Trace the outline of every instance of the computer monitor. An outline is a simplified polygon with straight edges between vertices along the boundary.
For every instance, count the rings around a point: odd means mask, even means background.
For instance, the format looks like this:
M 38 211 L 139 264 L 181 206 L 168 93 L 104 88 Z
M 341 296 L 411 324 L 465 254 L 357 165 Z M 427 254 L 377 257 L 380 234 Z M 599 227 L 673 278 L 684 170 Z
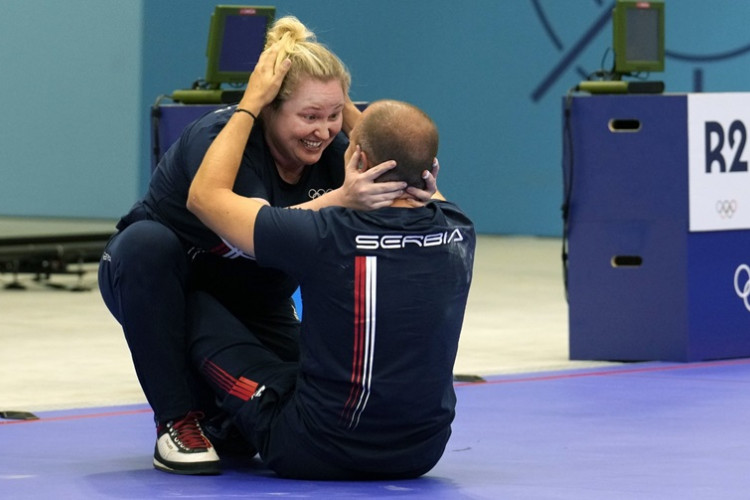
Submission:
M 275 7 L 262 6 L 217 5 L 211 17 L 207 49 L 207 66 L 205 81 L 209 88 L 219 88 L 222 83 L 241 84 L 246 83 L 257 62 L 265 44 L 266 34 L 275 17 Z
M 613 10 L 613 47 L 615 55 L 614 73 L 622 75 L 631 73 L 664 71 L 665 41 L 664 31 L 665 7 L 663 0 L 616 0 L 615 6 Z

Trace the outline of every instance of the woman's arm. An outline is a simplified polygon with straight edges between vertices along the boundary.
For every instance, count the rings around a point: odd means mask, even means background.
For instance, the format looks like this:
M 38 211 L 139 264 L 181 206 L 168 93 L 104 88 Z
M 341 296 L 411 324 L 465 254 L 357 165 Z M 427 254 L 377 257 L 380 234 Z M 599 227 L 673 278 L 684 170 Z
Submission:
M 360 172 L 359 166 L 361 162 L 366 162 L 366 156 L 357 145 L 349 161 L 345 166 L 345 177 L 344 184 L 340 187 L 312 200 L 294 206 L 293 208 L 300 208 L 316 210 L 329 206 L 340 206 L 360 210 L 370 210 L 388 206 L 397 198 L 402 195 L 407 186 L 405 182 L 397 181 L 376 183 L 376 178 L 396 165 L 395 161 L 388 161 Z
M 209 228 L 227 241 L 250 255 L 254 255 L 254 224 L 259 210 L 265 203 L 261 201 L 240 196 L 233 192 L 233 187 L 242 159 L 244 149 L 257 117 L 263 107 L 274 99 L 289 68 L 291 63 L 288 59 L 275 64 L 278 48 L 274 45 L 263 52 L 249 80 L 247 88 L 238 106 L 237 110 L 214 140 L 206 153 L 189 190 L 187 208 L 192 212 Z
M 396 165 L 395 161 L 387 161 L 361 172 L 358 167 L 361 161 L 367 162 L 365 155 L 357 145 L 352 157 L 345 167 L 345 180 L 342 186 L 315 199 L 292 207 L 316 210 L 329 206 L 340 206 L 360 210 L 372 210 L 389 206 L 396 199 L 402 197 L 405 191 L 418 201 L 425 203 L 432 199 L 444 199 L 437 189 L 436 179 L 439 168 L 438 159 L 434 160 L 432 172 L 425 170 L 423 176 L 426 185 L 424 189 L 413 187 L 408 187 L 406 182 L 397 181 L 381 182 L 375 182 L 375 179 Z

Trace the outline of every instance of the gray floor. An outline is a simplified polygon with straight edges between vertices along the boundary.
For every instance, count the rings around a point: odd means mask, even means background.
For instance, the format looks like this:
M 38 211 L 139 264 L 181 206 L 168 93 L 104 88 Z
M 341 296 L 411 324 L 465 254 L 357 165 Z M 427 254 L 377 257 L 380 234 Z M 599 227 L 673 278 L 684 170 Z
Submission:
M 106 309 L 96 287 L 96 264 L 85 264 L 83 277 L 52 275 L 51 283 L 66 285 L 84 284 L 93 288 L 89 291 L 73 292 L 52 288 L 28 275 L 19 276 L 26 290 L 11 290 L 3 288 L 15 278 L 8 273 L 0 275 L 0 409 L 35 411 L 141 403 L 146 401 L 135 378 L 128 351 L 119 326 Z M 569 361 L 567 346 L 567 309 L 562 282 L 560 259 L 560 243 L 557 239 L 481 236 L 478 245 L 473 286 L 469 299 L 455 373 L 483 375 L 569 369 L 607 364 Z
M 11 237 L 29 237 L 49 235 L 63 235 L 108 232 L 114 231 L 116 220 L 112 219 L 65 218 L 0 216 L 0 239 Z

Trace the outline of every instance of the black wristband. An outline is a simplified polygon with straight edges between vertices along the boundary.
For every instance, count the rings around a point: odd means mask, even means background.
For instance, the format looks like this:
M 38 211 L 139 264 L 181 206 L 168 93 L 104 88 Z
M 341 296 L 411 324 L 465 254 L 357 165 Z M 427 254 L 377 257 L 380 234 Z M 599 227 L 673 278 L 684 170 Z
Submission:
M 236 108 L 235 113 L 243 112 L 248 114 L 256 121 L 258 120 L 257 116 L 247 109 L 239 108 L 240 107 Z

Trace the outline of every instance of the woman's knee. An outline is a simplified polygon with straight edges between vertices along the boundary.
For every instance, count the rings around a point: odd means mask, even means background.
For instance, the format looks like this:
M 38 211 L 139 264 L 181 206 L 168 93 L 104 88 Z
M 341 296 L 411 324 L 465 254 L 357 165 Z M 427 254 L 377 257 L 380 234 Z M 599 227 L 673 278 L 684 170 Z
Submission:
M 187 258 L 185 249 L 178 237 L 171 229 L 160 223 L 149 220 L 135 222 L 116 235 L 107 247 L 105 259 L 115 263 L 121 271 L 123 267 L 128 269 L 148 273 L 154 272 L 158 273 L 175 266 L 182 267 L 186 266 Z
M 138 221 L 114 236 L 105 249 L 99 268 L 99 287 L 105 303 L 112 313 L 120 320 L 123 313 L 123 299 L 149 295 L 145 290 L 154 293 L 161 293 L 161 299 L 167 301 L 166 295 L 183 296 L 189 270 L 187 254 L 176 234 L 164 225 L 153 221 Z

